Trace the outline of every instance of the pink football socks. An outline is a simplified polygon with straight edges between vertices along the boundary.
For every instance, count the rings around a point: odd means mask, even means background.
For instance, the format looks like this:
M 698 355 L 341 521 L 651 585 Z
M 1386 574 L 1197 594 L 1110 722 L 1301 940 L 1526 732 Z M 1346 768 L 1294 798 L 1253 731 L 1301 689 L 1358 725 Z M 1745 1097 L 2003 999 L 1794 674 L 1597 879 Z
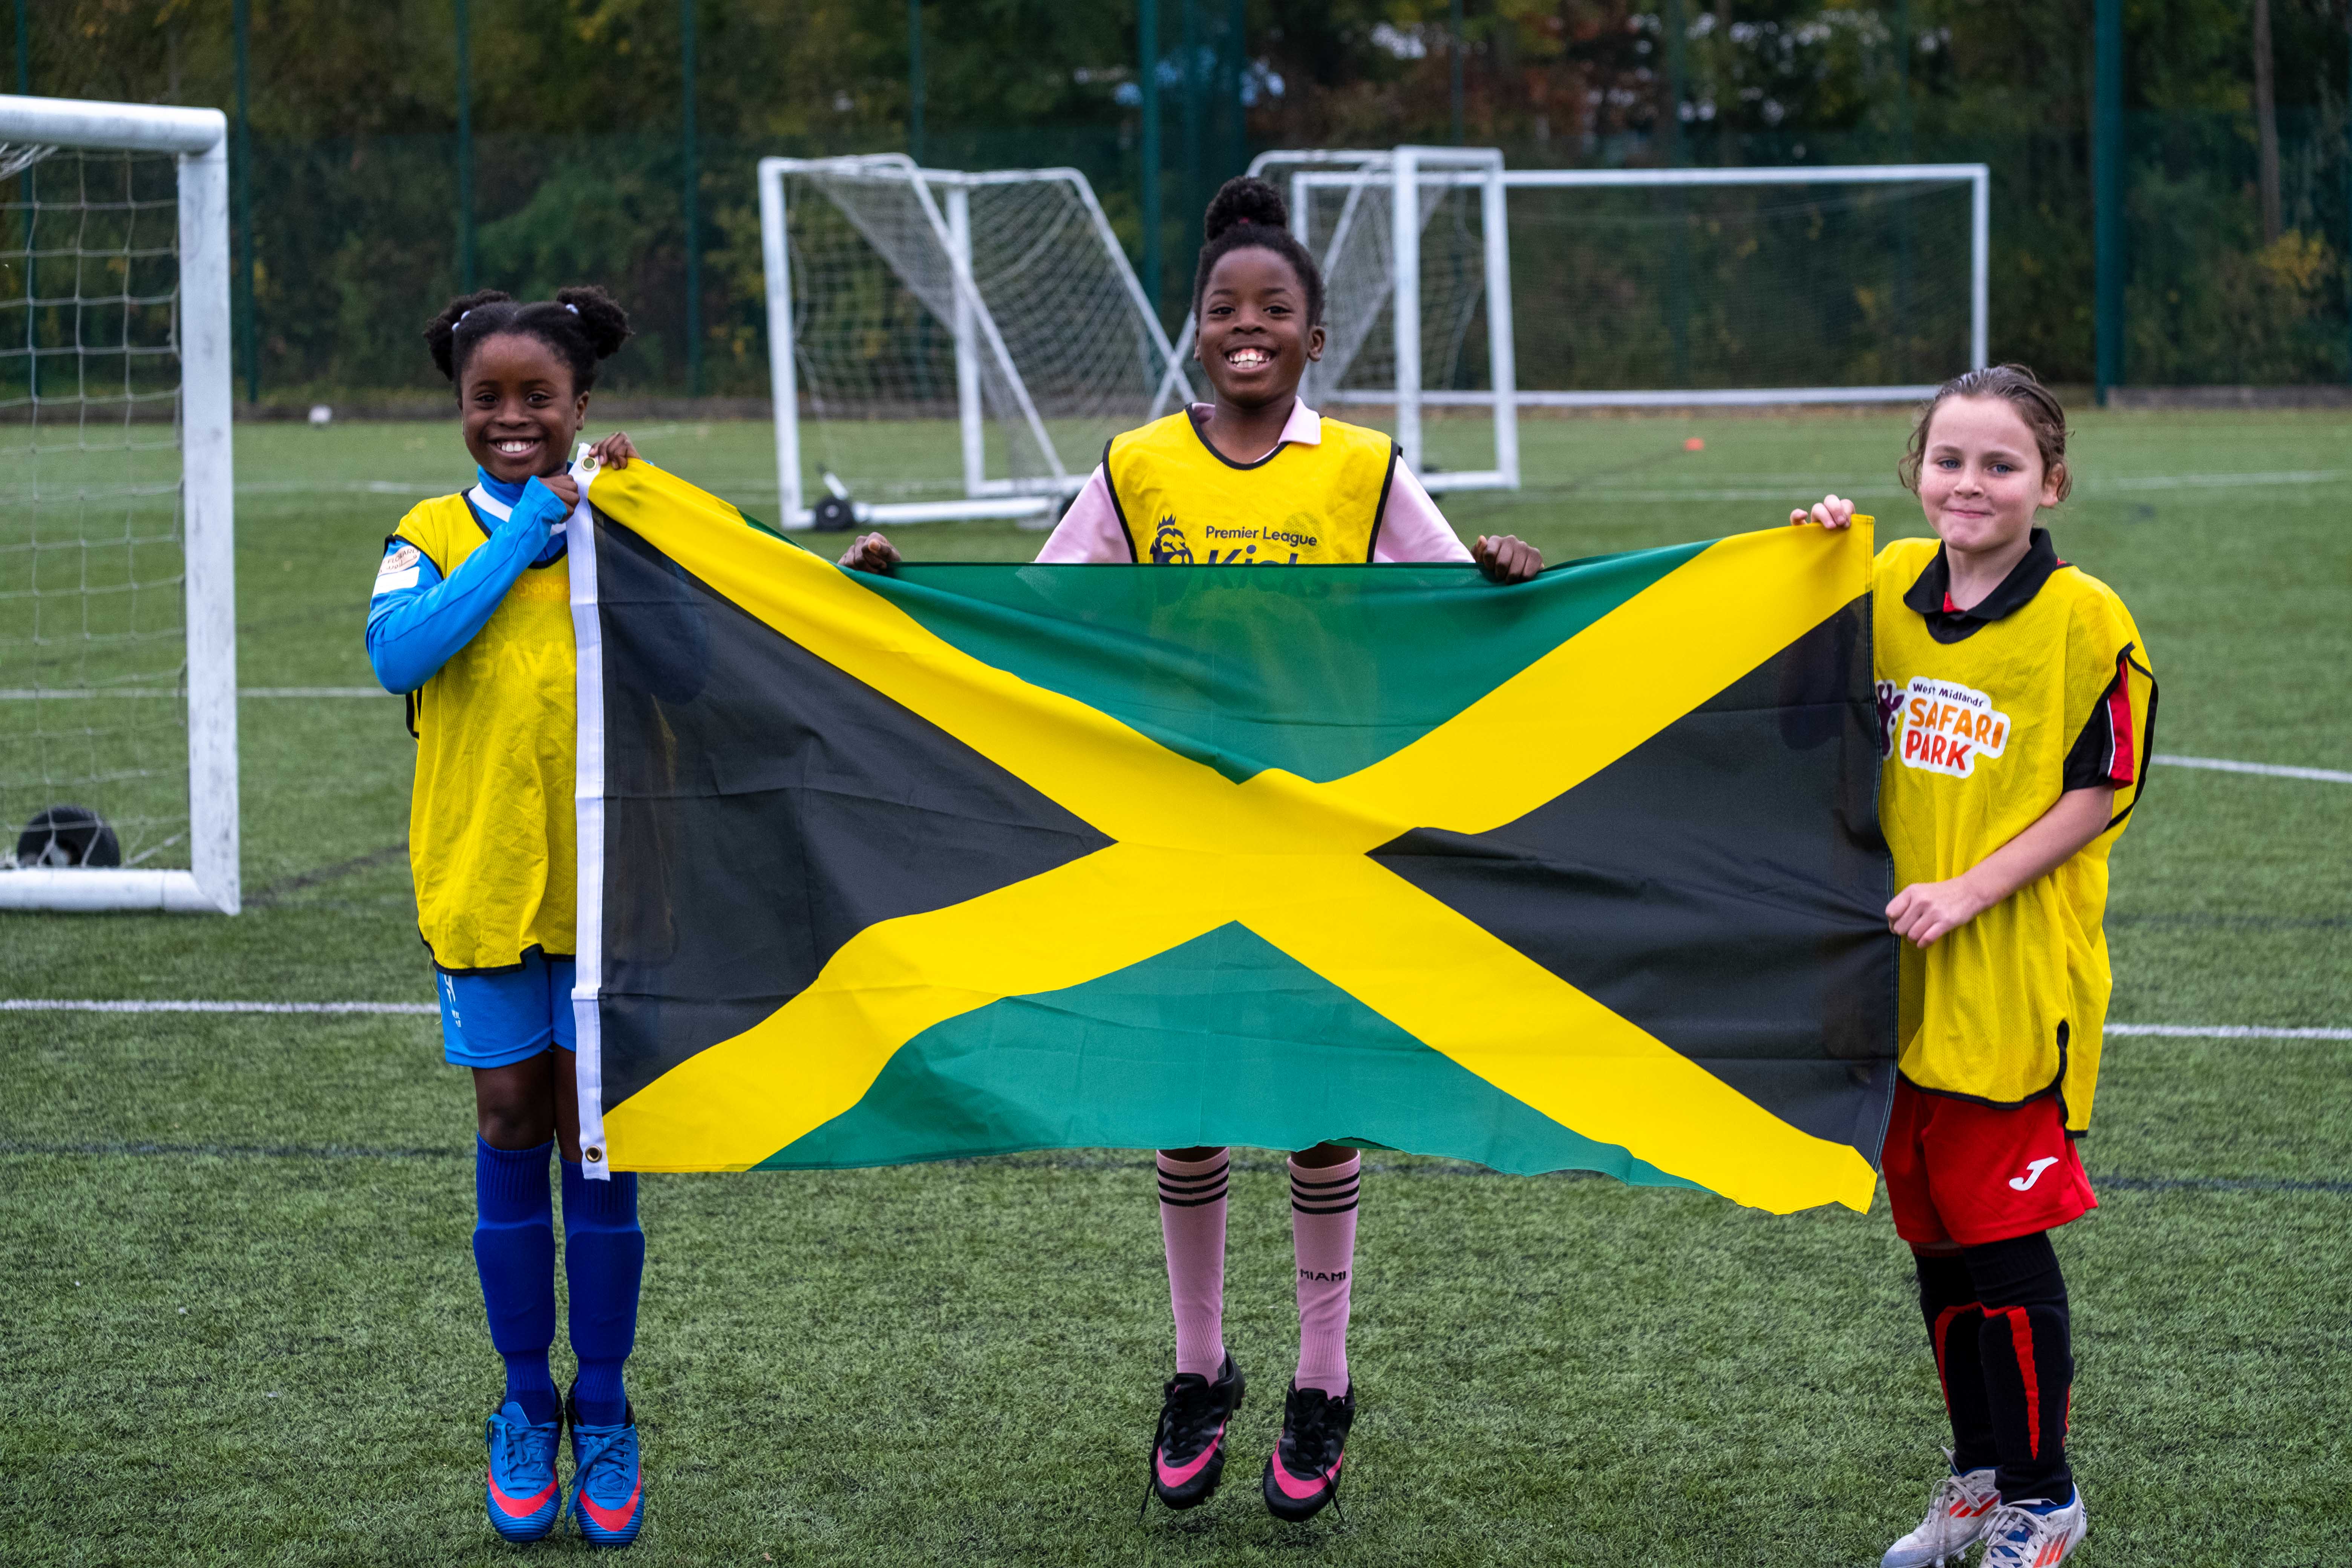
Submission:
M 1161 1219 L 1177 1342 L 1176 1368 L 1179 1374 L 1193 1373 L 1213 1383 L 1226 1356 L 1222 1335 L 1229 1152 L 1221 1150 L 1200 1162 L 1179 1161 L 1163 1152 L 1157 1156 Z
M 1352 1155 L 1342 1163 L 1317 1168 L 1289 1161 L 1300 1333 L 1300 1357 L 1295 1384 L 1301 1389 L 1317 1389 L 1336 1399 L 1349 1389 L 1346 1346 L 1360 1188 L 1360 1155 Z
M 1349 1386 L 1346 1345 L 1360 1189 L 1360 1155 L 1336 1165 L 1312 1168 L 1289 1162 L 1301 1345 L 1296 1384 L 1339 1398 Z M 1176 1335 L 1176 1371 L 1213 1381 L 1221 1371 L 1226 1352 L 1222 1331 L 1230 1152 L 1221 1150 L 1206 1160 L 1186 1163 L 1161 1152 L 1157 1157 L 1161 1217 Z

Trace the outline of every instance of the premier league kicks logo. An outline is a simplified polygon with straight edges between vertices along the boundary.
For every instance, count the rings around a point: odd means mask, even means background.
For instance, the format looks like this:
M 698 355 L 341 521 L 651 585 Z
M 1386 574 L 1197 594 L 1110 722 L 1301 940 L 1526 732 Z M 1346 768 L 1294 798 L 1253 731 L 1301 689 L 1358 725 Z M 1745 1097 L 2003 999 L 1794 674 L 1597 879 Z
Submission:
M 1195 563 L 1192 552 L 1175 520 L 1171 516 L 1161 519 L 1157 528 L 1150 551 L 1152 563 L 1156 565 L 1188 565 Z

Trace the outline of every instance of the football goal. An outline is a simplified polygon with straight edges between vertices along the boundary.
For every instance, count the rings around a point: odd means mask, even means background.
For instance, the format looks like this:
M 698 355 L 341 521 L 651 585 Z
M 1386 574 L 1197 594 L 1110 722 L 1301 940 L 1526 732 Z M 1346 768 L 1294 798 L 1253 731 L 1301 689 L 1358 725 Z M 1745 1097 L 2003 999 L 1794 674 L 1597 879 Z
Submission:
M 213 110 L 0 96 L 0 909 L 236 910 L 239 905 L 226 117 Z
M 1047 527 L 1097 463 L 1110 437 L 1171 408 L 1190 395 L 1187 378 L 1086 177 L 1073 168 L 965 173 L 922 168 L 900 154 L 807 160 L 766 158 L 758 166 L 782 526 L 997 518 Z
M 1262 153 L 1253 171 L 1288 184 L 1294 229 L 1323 264 L 1328 288 L 1326 357 L 1310 380 L 1311 402 L 1389 409 L 1401 445 L 1433 489 L 1517 483 L 1517 409 L 1914 401 L 1950 375 L 1987 362 L 1990 173 L 1981 163 L 1636 170 L 1506 170 L 1493 151 L 1402 147 L 1382 151 Z

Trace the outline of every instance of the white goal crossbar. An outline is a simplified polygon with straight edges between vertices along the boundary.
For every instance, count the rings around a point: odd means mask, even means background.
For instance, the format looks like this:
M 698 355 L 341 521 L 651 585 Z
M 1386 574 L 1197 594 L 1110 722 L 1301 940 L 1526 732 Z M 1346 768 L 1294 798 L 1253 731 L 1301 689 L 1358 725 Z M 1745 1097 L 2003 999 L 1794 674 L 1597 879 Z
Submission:
M 24 868 L 0 870 L 0 910 L 236 911 L 240 905 L 236 690 L 236 687 L 228 173 L 226 117 L 218 110 L 0 95 L 0 145 L 175 154 L 178 173 L 178 293 L 176 324 L 181 384 L 179 419 L 185 618 L 190 868 L 182 869 Z
M 975 276 L 971 205 L 973 192 L 992 186 L 1062 186 L 1079 205 L 1091 243 L 1102 251 L 1088 261 L 1106 269 L 1157 363 L 1150 373 L 1161 387 L 1183 382 L 1171 348 L 1085 174 L 1073 168 L 965 172 L 922 168 L 903 153 L 817 159 L 763 158 L 758 170 L 781 528 L 812 527 L 815 517 L 804 487 L 801 433 L 803 393 L 786 193 L 787 176 L 814 176 L 843 184 L 889 184 L 910 193 L 947 268 L 950 297 L 946 323 L 952 337 L 962 498 L 943 500 L 855 503 L 860 523 L 993 519 L 1045 520 L 1085 482 L 1097 453 L 1090 449 L 1064 460 L 1050 417 L 1031 393 L 1032 371 L 1019 361 L 988 301 L 988 280 Z M 982 382 L 999 389 L 1044 471 L 990 478 L 988 442 L 991 416 Z

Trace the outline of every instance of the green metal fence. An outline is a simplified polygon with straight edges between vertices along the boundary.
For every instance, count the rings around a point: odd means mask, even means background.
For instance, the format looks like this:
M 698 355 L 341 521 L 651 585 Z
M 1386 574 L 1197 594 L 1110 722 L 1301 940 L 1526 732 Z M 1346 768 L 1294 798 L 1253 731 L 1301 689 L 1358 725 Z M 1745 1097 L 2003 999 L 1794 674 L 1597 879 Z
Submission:
M 613 392 L 680 395 L 696 383 L 709 395 L 760 396 L 767 388 L 754 169 L 758 156 L 884 150 L 866 145 L 701 138 L 692 162 L 697 223 L 688 242 L 688 159 L 678 136 L 663 135 L 474 136 L 469 171 L 454 136 L 413 136 L 293 143 L 256 140 L 247 168 L 252 216 L 251 364 L 240 364 L 269 404 L 438 388 L 418 335 L 423 321 L 462 285 L 465 187 L 472 189 L 474 263 L 480 283 L 534 296 L 572 280 L 603 282 L 628 304 L 640 333 L 606 373 Z M 2352 171 L 2341 114 L 2281 116 L 2283 236 L 2266 244 L 2261 231 L 2253 129 L 2247 115 L 2147 117 L 2126 124 L 2120 384 L 2138 385 L 2344 382 L 2351 378 Z M 1898 148 L 1884 138 L 1795 133 L 1685 150 L 1695 161 L 1777 163 L 1981 160 L 1993 167 L 1991 342 L 1995 357 L 2024 359 L 2054 379 L 2088 383 L 2094 376 L 2094 230 L 2089 134 L 2085 129 L 1995 138 L 1919 138 Z M 1146 277 L 1158 276 L 1164 315 L 1181 320 L 1202 204 L 1226 168 L 1204 166 L 1196 178 L 1172 153 L 1155 182 L 1165 216 L 1159 256 L 1142 258 L 1146 176 L 1134 128 L 996 132 L 931 127 L 924 139 L 926 162 L 949 168 L 1073 165 L 1085 172 Z M 1567 163 L 1558 142 L 1505 149 L 1515 166 Z M 1577 152 L 1591 162 L 1647 162 L 1656 150 L 1633 142 Z M 37 332 L 71 331 L 33 311 Z

